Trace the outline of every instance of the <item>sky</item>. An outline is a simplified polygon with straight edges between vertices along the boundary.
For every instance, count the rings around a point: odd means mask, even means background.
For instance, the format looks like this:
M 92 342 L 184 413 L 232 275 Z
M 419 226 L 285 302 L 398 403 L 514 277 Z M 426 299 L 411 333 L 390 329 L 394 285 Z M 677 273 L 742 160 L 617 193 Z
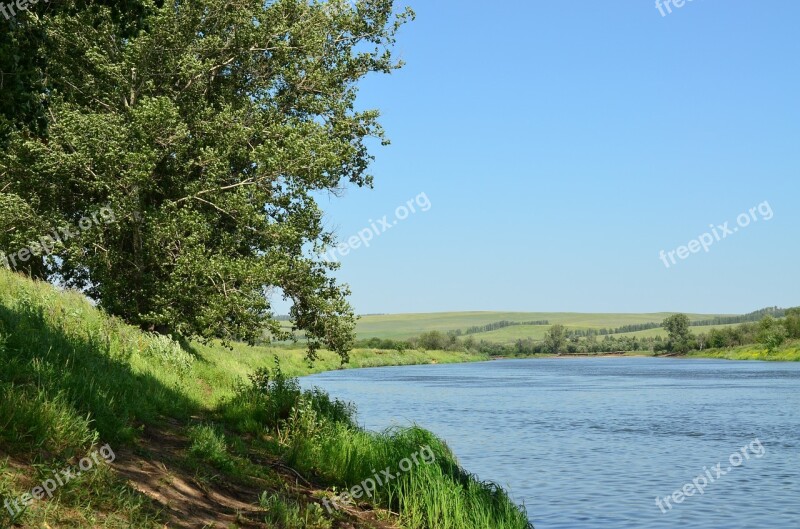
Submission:
M 410 3 L 418 17 L 400 32 L 396 50 L 407 66 L 391 75 L 373 75 L 362 84 L 359 106 L 382 110 L 381 122 L 393 144 L 373 149 L 375 189 L 350 188 L 342 197 L 322 197 L 326 223 L 344 242 L 372 228 L 372 240 L 346 249 L 337 278 L 351 286 L 353 306 L 359 314 L 487 310 L 507 311 L 743 313 L 768 306 L 800 306 L 800 230 L 800 41 L 797 37 L 800 2 L 783 0 L 765 2 L 696 0 L 660 13 L 652 1 L 422 0 Z

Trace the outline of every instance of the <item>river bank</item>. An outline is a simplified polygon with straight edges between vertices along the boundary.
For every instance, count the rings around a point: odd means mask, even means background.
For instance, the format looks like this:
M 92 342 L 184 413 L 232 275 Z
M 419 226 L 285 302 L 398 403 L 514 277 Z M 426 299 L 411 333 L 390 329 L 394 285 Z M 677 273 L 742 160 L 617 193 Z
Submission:
M 232 527 L 311 529 L 353 528 L 458 529 L 489 527 L 496 529 L 531 529 L 527 514 L 505 492 L 462 468 L 444 441 L 423 429 L 413 428 L 376 433 L 364 430 L 357 422 L 354 407 L 319 390 L 303 391 L 294 376 L 342 368 L 339 358 L 324 351 L 313 365 L 304 360 L 305 350 L 298 348 L 179 344 L 168 337 L 146 332 L 105 315 L 80 295 L 0 270 L 0 504 L 0 527 L 127 527 L 133 529 Z M 408 363 L 448 363 L 486 360 L 483 356 L 464 353 L 437 353 L 355 350 L 349 368 Z M 73 469 L 79 460 L 82 474 L 46 489 L 48 494 L 37 493 L 59 469 Z M 90 470 L 83 463 L 102 446 L 114 451 L 115 459 Z M 374 469 L 385 469 L 394 479 L 377 483 Z M 425 448 L 422 464 L 408 463 Z
M 770 352 L 763 348 L 751 345 L 725 349 L 710 349 L 702 351 L 691 352 L 685 356 L 688 358 L 701 358 L 735 360 L 747 360 L 777 362 L 796 362 L 800 361 L 800 344 L 796 342 L 782 346 L 774 351 Z
M 350 361 L 343 365 L 339 357 L 327 351 L 321 351 L 319 357 L 312 365 L 305 360 L 305 350 L 286 348 L 251 348 L 242 346 L 241 350 L 235 346 L 243 365 L 243 369 L 264 363 L 264 358 L 275 356 L 280 360 L 282 367 L 289 376 L 307 376 L 335 370 L 422 365 L 468 363 L 496 360 L 525 359 L 553 359 L 564 360 L 582 358 L 644 358 L 651 357 L 677 359 L 718 359 L 743 361 L 800 362 L 800 344 L 792 343 L 771 352 L 754 346 L 745 346 L 728 349 L 707 349 L 703 351 L 692 351 L 685 355 L 657 355 L 650 351 L 642 351 L 619 353 L 547 355 L 543 354 L 523 356 L 491 356 L 484 354 L 459 351 L 429 351 L 411 350 L 400 352 L 394 350 L 356 349 L 351 352 Z

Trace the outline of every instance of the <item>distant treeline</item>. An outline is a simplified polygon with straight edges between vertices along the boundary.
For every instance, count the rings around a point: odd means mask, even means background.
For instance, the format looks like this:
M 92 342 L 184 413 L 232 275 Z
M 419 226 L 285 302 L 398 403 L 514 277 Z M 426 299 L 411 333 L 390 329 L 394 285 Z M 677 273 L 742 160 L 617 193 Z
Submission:
M 641 331 L 662 327 L 662 323 L 651 322 L 649 323 L 624 325 L 613 329 L 605 328 L 600 329 L 572 330 L 567 330 L 567 337 L 571 338 L 575 337 L 580 338 L 584 338 L 592 336 L 603 336 Z
M 675 331 L 670 331 L 670 337 L 614 336 L 623 332 L 631 332 L 664 326 L 665 322 L 660 324 L 638 324 L 619 327 L 611 332 L 607 329 L 582 331 L 567 330 L 563 325 L 553 325 L 547 332 L 544 340 L 520 339 L 512 344 L 505 344 L 476 339 L 471 335 L 459 336 L 452 332 L 431 331 L 407 340 L 397 340 L 374 338 L 358 342 L 357 347 L 403 350 L 412 349 L 479 352 L 493 356 L 527 356 L 541 354 L 587 354 L 650 351 L 657 353 L 683 353 L 687 351 L 711 348 L 726 348 L 760 343 L 771 351 L 788 340 L 800 340 L 800 308 L 788 309 L 770 308 L 737 317 L 751 319 L 761 316 L 757 321 L 745 321 L 735 326 L 716 329 L 696 335 L 690 333 L 688 317 L 682 315 L 685 330 L 679 339 L 672 335 Z M 730 318 L 723 317 L 711 320 L 704 325 L 723 325 L 730 322 Z M 601 339 L 597 338 L 604 330 L 607 334 Z
M 611 329 L 607 328 L 600 329 L 572 330 L 568 330 L 568 337 L 577 337 L 600 336 L 633 332 L 646 330 L 660 327 L 661 323 L 654 323 L 633 324 Z M 488 332 L 512 326 L 545 326 L 550 325 L 549 320 L 526 321 L 518 322 L 505 320 L 481 326 L 473 326 L 463 330 L 450 331 L 447 333 L 457 336 L 463 336 Z
M 504 345 L 499 349 L 495 346 L 500 344 L 479 344 L 479 348 L 482 352 L 499 356 L 526 356 L 542 354 L 573 354 L 582 355 L 606 353 L 632 352 L 657 349 L 664 340 L 662 337 L 636 337 L 607 335 L 601 340 L 597 340 L 595 336 L 582 339 L 575 337 L 571 338 L 556 348 L 551 342 L 528 339 L 517 340 L 513 345 Z
M 522 325 L 533 326 L 541 326 L 550 325 L 548 320 L 527 321 L 519 322 L 504 320 L 480 326 L 472 326 L 463 331 L 460 329 L 453 331 L 451 331 L 447 334 L 452 334 L 456 336 L 468 335 L 489 332 L 512 326 L 518 326 Z
M 718 317 L 716 318 L 691 322 L 690 326 L 700 326 L 721 325 L 736 324 L 761 321 L 766 316 L 771 316 L 774 318 L 783 318 L 786 314 L 786 309 L 775 307 L 768 307 L 743 315 Z
M 736 324 L 761 321 L 767 315 L 777 318 L 785 317 L 787 309 L 775 306 L 757 310 L 744 315 L 724 316 L 703 320 L 691 321 L 690 326 L 704 326 Z M 613 328 L 609 328 L 578 330 L 567 330 L 567 338 L 577 337 L 582 338 L 593 336 L 602 336 L 643 331 L 663 327 L 661 322 L 650 322 L 638 324 L 631 324 Z M 518 322 L 514 321 L 504 320 L 480 326 L 472 326 L 464 330 L 460 329 L 446 332 L 448 335 L 463 336 L 489 332 L 512 326 L 543 326 L 550 325 L 549 320 L 522 321 Z M 277 321 L 292 321 L 289 315 L 280 315 L 273 318 Z M 387 314 L 379 313 L 363 314 L 360 316 L 382 316 Z
M 787 309 L 775 307 L 768 307 L 744 315 L 724 316 L 703 320 L 694 321 L 689 324 L 692 326 L 702 326 L 725 325 L 759 322 L 766 316 L 771 316 L 774 318 L 780 318 L 785 317 Z M 574 338 L 572 337 L 585 338 L 591 336 L 603 336 L 643 331 L 662 327 L 662 323 L 656 322 L 651 322 L 647 323 L 626 325 L 611 329 L 607 328 L 582 330 L 567 330 L 567 338 Z
M 742 315 L 717 317 L 710 319 L 694 321 L 689 324 L 692 326 L 703 326 L 724 325 L 756 322 L 760 321 L 767 315 L 777 318 L 781 318 L 785 316 L 787 309 L 775 307 L 769 307 Z M 602 336 L 643 331 L 662 327 L 662 323 L 656 322 L 651 322 L 647 323 L 626 325 L 612 329 L 605 328 L 601 329 L 577 330 L 567 330 L 567 338 L 577 337 Z
M 589 354 L 611 352 L 655 350 L 664 339 L 660 337 L 625 337 L 605 336 L 601 341 L 594 336 L 586 338 L 573 337 L 565 341 L 555 349 L 553 345 L 547 341 L 538 341 L 530 338 L 518 340 L 512 344 L 504 344 L 482 340 L 475 340 L 474 336 L 459 337 L 451 333 L 446 334 L 439 331 L 431 331 L 407 340 L 396 340 L 375 338 L 359 341 L 355 346 L 360 347 L 403 351 L 411 349 L 477 352 L 497 357 L 526 356 L 541 354 Z

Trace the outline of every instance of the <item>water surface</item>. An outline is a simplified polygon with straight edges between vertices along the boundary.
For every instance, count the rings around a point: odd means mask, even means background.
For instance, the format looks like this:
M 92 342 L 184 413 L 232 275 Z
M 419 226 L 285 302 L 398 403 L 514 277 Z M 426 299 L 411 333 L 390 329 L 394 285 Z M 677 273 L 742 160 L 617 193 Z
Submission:
M 336 397 L 357 403 L 360 423 L 373 430 L 415 422 L 446 439 L 466 469 L 506 487 L 517 502 L 524 503 L 537 529 L 628 528 L 800 528 L 800 364 L 639 358 L 562 359 L 509 360 L 469 364 L 383 368 L 329 372 L 302 379 L 305 387 L 320 386 Z M 727 473 L 706 486 L 703 495 L 696 492 L 663 513 L 654 498 L 668 496 L 708 470 L 714 478 L 717 463 Z M 752 445 L 739 467 L 732 467 L 730 455 Z

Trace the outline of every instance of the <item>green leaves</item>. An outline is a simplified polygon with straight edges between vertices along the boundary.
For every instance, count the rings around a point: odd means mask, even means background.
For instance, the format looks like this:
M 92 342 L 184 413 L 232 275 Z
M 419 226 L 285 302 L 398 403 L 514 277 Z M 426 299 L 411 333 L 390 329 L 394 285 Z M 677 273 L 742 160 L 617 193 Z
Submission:
M 548 330 L 545 335 L 545 349 L 552 354 L 560 354 L 563 352 L 567 342 L 566 329 L 562 324 L 553 324 Z
M 785 342 L 788 336 L 787 327 L 792 324 L 788 319 L 783 322 L 778 321 L 770 315 L 766 315 L 759 323 L 756 338 L 758 342 L 766 346 L 769 353 L 771 353 Z M 790 310 L 790 316 L 792 315 Z
M 668 333 L 668 350 L 681 353 L 687 353 L 692 346 L 691 341 L 693 337 L 690 330 L 690 320 L 687 315 L 678 313 L 671 316 L 664 320 L 662 325 Z
M 360 186 L 372 185 L 367 169 L 372 159 L 364 140 L 373 136 L 385 142 L 376 111 L 356 110 L 357 83 L 370 72 L 389 72 L 399 66 L 390 53 L 397 30 L 412 14 L 394 14 L 392 0 L 334 1 L 277 0 L 268 4 L 253 0 L 200 0 L 163 6 L 143 0 L 129 17 L 99 2 L 65 2 L 41 19 L 43 61 L 38 70 L 47 107 L 45 133 L 26 119 L 9 126 L 9 149 L 0 155 L 0 188 L 29 207 L 32 226 L 77 220 L 101 204 L 110 203 L 118 221 L 68 243 L 46 275 L 85 291 L 108 311 L 147 329 L 203 338 L 257 340 L 268 327 L 276 337 L 284 337 L 271 317 L 270 292 L 282 292 L 292 303 L 296 327 L 308 337 L 310 358 L 321 347 L 330 347 L 346 358 L 355 324 L 346 289 L 328 276 L 332 268 L 313 252 L 334 241 L 323 227 L 314 192 L 338 190 L 347 182 Z

